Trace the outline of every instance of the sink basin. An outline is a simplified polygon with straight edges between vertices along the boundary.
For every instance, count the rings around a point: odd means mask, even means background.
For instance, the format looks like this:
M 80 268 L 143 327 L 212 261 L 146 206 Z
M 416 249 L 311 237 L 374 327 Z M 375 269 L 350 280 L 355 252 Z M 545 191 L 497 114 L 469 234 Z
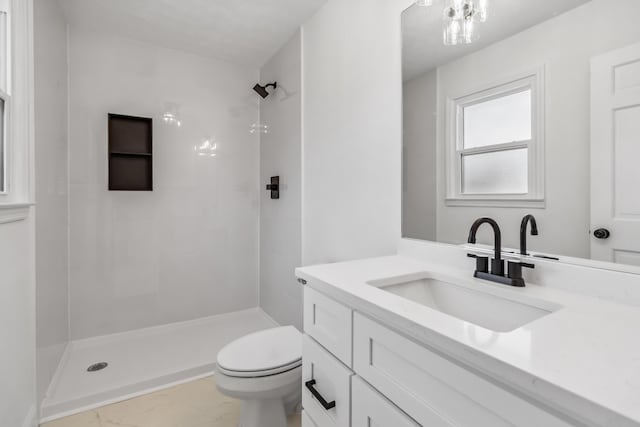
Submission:
M 496 332 L 510 332 L 560 309 L 560 306 L 543 301 L 523 300 L 517 300 L 512 296 L 499 295 L 499 291 L 486 292 L 473 289 L 477 286 L 457 283 L 429 276 L 414 280 L 405 279 L 374 281 L 369 284 L 391 293 L 462 320 Z

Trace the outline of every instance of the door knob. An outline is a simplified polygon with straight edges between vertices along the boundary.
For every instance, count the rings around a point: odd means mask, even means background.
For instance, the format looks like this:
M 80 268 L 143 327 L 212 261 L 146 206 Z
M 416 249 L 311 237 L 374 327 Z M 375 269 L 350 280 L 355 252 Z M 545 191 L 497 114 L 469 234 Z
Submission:
M 610 231 L 604 228 L 600 228 L 596 230 L 595 230 L 593 234 L 597 239 L 607 239 L 609 238 L 611 234 Z

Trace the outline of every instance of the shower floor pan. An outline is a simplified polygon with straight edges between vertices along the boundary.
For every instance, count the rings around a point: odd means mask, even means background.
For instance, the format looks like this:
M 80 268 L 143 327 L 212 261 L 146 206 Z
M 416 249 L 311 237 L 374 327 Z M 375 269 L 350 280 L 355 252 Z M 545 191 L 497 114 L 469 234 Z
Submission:
M 248 333 L 277 326 L 275 322 L 260 309 L 256 308 L 206 318 L 75 341 L 68 345 L 41 408 L 41 422 L 49 421 L 93 408 L 120 401 L 177 384 L 210 375 L 215 367 L 216 354 L 227 343 Z M 87 371 L 92 366 L 93 372 Z

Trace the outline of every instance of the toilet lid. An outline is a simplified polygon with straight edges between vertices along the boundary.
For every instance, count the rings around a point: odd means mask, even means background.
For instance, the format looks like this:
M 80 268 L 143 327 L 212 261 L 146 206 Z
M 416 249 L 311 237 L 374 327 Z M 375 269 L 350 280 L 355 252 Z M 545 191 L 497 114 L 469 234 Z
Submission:
M 232 342 L 226 346 L 217 355 L 217 367 L 223 373 L 233 376 L 253 377 L 270 375 L 274 375 L 300 366 L 302 355 L 302 335 L 294 326 L 286 326 L 261 331 L 247 335 Z

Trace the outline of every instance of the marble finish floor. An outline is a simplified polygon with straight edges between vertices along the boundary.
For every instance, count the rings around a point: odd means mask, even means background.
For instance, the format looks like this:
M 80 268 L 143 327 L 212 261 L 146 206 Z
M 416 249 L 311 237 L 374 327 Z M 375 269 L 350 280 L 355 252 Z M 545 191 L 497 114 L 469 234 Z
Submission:
M 201 427 L 236 427 L 238 422 L 240 406 L 239 402 L 220 394 L 215 386 L 214 377 L 212 376 L 135 398 L 46 423 L 40 427 Z M 300 415 L 289 417 L 288 427 L 301 427 Z

